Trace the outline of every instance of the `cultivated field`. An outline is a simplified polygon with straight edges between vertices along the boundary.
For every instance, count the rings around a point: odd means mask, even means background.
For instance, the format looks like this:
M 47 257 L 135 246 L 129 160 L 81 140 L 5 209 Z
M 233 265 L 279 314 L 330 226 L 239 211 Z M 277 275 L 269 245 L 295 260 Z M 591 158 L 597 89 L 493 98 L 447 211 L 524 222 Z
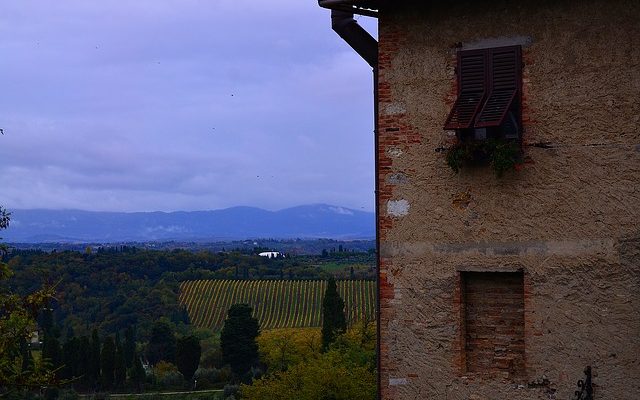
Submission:
M 232 304 L 245 303 L 251 305 L 262 329 L 293 327 L 317 327 L 322 325 L 322 300 L 327 282 L 319 280 L 196 280 L 181 282 L 180 302 L 186 305 L 192 324 L 217 330 L 221 329 L 228 310 Z M 344 280 L 337 282 L 339 292 L 345 303 L 345 312 L 349 322 L 367 318 L 373 321 L 375 314 L 375 281 Z

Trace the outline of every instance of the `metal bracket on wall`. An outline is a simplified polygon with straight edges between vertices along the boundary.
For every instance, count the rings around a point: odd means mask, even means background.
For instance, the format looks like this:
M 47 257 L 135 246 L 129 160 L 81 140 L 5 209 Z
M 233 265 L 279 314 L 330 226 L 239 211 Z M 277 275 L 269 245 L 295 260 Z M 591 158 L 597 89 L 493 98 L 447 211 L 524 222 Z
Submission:
M 593 394 L 592 377 L 592 373 L 591 366 L 587 366 L 584 371 L 585 376 L 585 380 L 580 380 L 576 383 L 580 390 L 576 390 L 574 393 L 574 396 L 572 400 L 594 400 Z

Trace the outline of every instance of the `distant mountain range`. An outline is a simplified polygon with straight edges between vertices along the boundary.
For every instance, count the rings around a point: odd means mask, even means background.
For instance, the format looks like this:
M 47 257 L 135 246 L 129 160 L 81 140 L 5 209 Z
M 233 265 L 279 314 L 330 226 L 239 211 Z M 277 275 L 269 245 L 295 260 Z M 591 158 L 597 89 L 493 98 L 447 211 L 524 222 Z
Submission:
M 17 243 L 68 242 L 90 242 L 97 243 L 167 241 L 215 241 L 254 238 L 321 238 L 344 239 L 366 239 L 375 237 L 375 220 L 374 213 L 321 204 L 300 206 L 276 211 L 271 211 L 250 207 L 235 207 L 221 210 L 182 212 L 97 212 L 73 210 L 12 210 L 11 222 L 8 229 L 0 233 L 4 241 Z

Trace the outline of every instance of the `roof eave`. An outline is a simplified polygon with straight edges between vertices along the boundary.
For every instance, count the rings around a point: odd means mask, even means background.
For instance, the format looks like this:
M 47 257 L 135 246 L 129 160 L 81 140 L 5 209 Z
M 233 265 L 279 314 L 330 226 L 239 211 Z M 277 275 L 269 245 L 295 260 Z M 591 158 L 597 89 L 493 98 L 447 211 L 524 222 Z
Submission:
M 367 0 L 318 0 L 319 6 L 325 8 L 333 10 L 337 10 L 355 14 L 377 18 L 378 14 L 377 1 L 373 0 L 365 1 Z

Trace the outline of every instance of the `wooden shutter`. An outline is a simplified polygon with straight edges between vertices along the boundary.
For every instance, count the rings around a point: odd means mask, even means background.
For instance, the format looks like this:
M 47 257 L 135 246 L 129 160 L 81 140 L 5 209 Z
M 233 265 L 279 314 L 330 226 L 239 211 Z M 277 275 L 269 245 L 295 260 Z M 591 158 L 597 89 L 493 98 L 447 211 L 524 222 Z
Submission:
M 521 46 L 511 46 L 498 48 L 488 49 L 488 58 L 489 84 L 490 92 L 484 104 L 478 113 L 475 124 L 475 128 L 486 127 L 495 127 L 503 124 L 508 113 L 512 109 L 514 102 L 518 99 L 520 92 L 522 79 Z
M 446 121 L 444 129 L 452 130 L 455 129 L 464 129 L 472 127 L 476 116 L 485 98 L 487 90 L 487 69 L 488 65 L 487 54 L 486 50 L 474 50 L 472 51 L 462 51 L 458 53 L 458 96 Z

